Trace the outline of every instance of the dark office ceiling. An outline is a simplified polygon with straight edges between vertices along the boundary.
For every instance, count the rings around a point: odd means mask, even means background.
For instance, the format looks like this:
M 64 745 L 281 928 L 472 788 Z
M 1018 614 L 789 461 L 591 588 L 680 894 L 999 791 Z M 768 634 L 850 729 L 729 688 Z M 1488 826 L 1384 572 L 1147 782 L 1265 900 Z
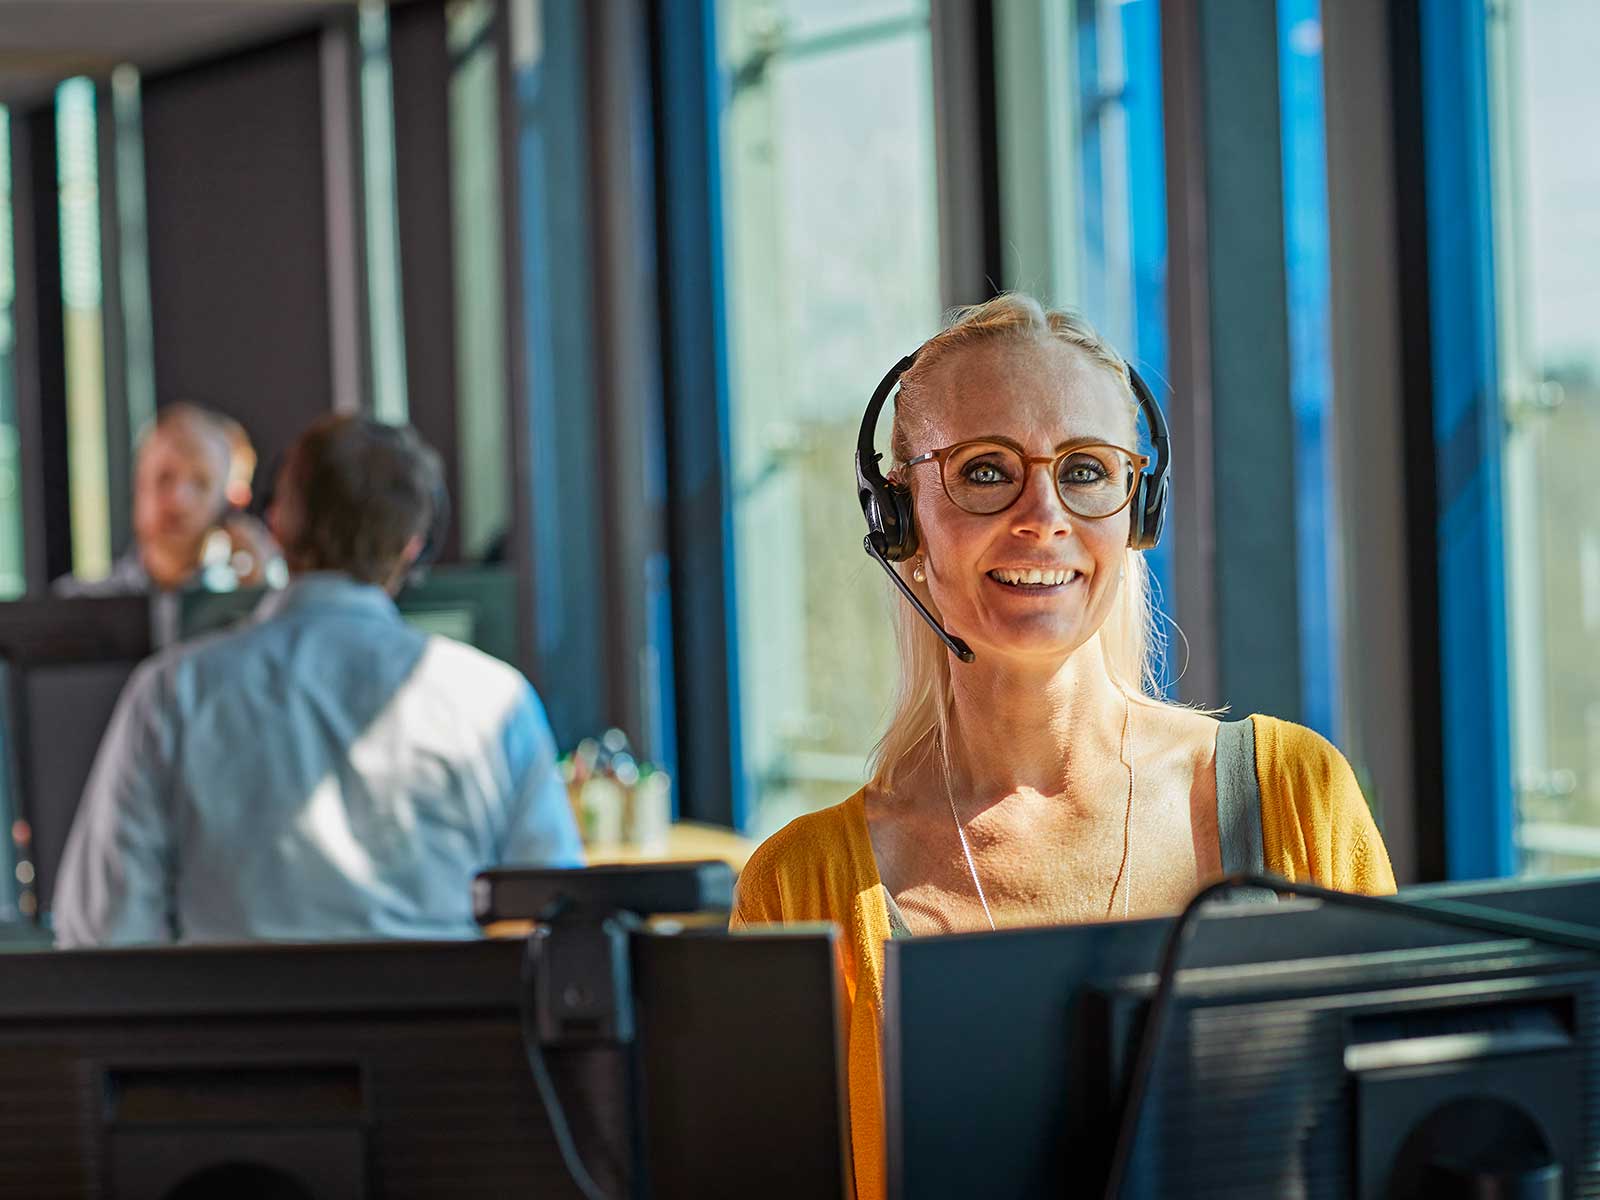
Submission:
M 0 103 L 24 108 L 47 99 L 56 83 L 77 74 L 104 75 L 120 63 L 131 63 L 147 73 L 250 45 L 315 23 L 328 12 L 353 6 L 354 0 L 0 0 Z

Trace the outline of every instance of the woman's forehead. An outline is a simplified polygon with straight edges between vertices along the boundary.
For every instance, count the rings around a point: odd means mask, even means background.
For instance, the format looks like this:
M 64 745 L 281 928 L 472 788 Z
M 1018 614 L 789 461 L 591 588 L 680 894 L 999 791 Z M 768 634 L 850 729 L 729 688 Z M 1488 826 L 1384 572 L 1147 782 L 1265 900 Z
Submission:
M 998 433 L 1047 449 L 1084 436 L 1126 445 L 1134 432 L 1134 417 L 1126 390 L 1117 376 L 1076 348 L 1060 341 L 1027 340 L 989 342 L 956 350 L 940 361 L 924 385 L 925 419 L 941 445 Z

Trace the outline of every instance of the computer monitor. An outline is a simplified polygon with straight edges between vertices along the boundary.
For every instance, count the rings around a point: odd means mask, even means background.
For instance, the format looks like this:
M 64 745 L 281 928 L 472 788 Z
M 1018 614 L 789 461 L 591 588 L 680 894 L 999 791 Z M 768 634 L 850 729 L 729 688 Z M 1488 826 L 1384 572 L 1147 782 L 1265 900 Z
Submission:
M 831 926 L 720 933 L 688 931 L 675 937 L 634 937 L 632 958 L 642 1060 L 642 1145 L 651 1197 L 758 1196 L 764 1199 L 842 1197 L 849 1194 L 850 1165 L 836 932 Z
M 264 587 L 253 587 L 220 592 L 192 589 L 178 595 L 178 611 L 174 629 L 175 640 L 185 642 L 203 636 L 224 631 L 248 618 L 270 591 Z
M 123 687 L 134 669 L 153 649 L 151 602 L 144 597 L 29 600 L 0 604 L 0 760 L 0 815 L 12 835 L 5 840 L 6 874 L 13 887 L 0 888 L 0 920 L 32 919 L 47 911 L 56 872 L 98 745 Z
M 725 919 L 733 903 L 734 873 L 724 861 L 600 865 L 582 870 L 516 867 L 486 869 L 473 879 L 474 916 L 488 927 L 538 922 L 538 935 L 530 943 L 530 1035 L 541 1049 L 627 1040 L 636 1032 L 645 1055 L 637 1129 L 649 1176 L 644 1194 L 663 1196 L 731 1194 L 838 1196 L 848 1189 L 849 1162 L 835 928 L 829 925 L 760 930 L 729 939 Z M 634 920 L 648 916 L 672 921 L 676 937 L 627 932 Z
M 518 651 L 516 575 L 510 568 L 493 566 L 432 567 L 423 579 L 404 588 L 395 600 L 404 618 L 418 628 L 469 643 L 485 653 L 513 665 L 522 664 Z
M 306 1200 L 394 1197 L 578 1196 L 533 1079 L 523 1037 L 523 942 L 486 940 L 454 943 L 379 942 L 0 953 L 0 1091 L 9 1101 L 0 1129 L 0 1197 L 70 1196 L 162 1200 L 195 1195 L 280 1196 Z M 543 1052 L 577 1150 L 605 1196 L 621 1198 L 749 1194 L 775 1198 L 842 1196 L 844 1152 L 832 935 L 775 931 L 761 936 L 639 934 L 632 939 L 638 1032 L 635 1056 L 601 1046 Z M 630 1117 L 629 1069 L 637 1077 L 642 1128 Z
M 1504 1191 L 1505 1195 L 1576 1196 L 1600 1183 L 1600 959 L 1527 942 L 1304 901 L 1219 907 L 1201 917 L 1184 955 L 1176 1006 L 1152 1080 L 1126 1194 L 1144 1197 L 1447 1196 L 1438 1181 L 1407 1192 L 1447 1143 L 1482 1149 L 1491 1136 L 1540 1141 L 1565 1174 L 1558 1191 Z M 884 1041 L 887 1161 L 890 1197 L 1102 1195 L 1127 1068 L 1171 923 L 1170 919 L 896 940 L 886 946 Z M 1588 926 L 1600 925 L 1600 876 L 1552 883 L 1500 882 L 1410 890 L 1410 900 L 1452 900 Z
M 516 581 L 513 571 L 502 566 L 433 567 L 422 581 L 406 586 L 395 599 L 402 616 L 419 629 L 467 643 L 509 664 L 520 665 L 516 617 Z M 253 588 L 227 592 L 188 591 L 180 596 L 176 636 L 183 641 L 222 630 L 249 616 L 267 593 L 265 589 Z

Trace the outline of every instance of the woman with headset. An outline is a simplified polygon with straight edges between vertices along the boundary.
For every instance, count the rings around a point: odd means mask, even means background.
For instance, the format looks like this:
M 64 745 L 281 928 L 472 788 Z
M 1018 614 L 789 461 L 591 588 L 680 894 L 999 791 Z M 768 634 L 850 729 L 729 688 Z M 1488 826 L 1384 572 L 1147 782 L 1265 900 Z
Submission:
M 764 843 L 741 874 L 733 926 L 829 919 L 843 930 L 852 1133 L 858 1196 L 884 1194 L 879 1039 L 884 941 L 892 937 L 1170 914 L 1224 870 L 1254 870 L 1351 891 L 1390 892 L 1396 887 L 1387 854 L 1352 772 L 1338 750 L 1310 730 L 1264 715 L 1233 722 L 1162 700 L 1155 682 L 1156 618 L 1143 551 L 1155 545 L 1166 513 L 1169 449 L 1162 415 L 1137 374 L 1083 321 L 1018 295 L 1004 295 L 960 314 L 883 379 L 863 422 L 856 474 L 868 526 L 867 548 L 914 607 L 899 610 L 900 685 L 865 788 L 835 807 L 799 818 Z M 871 444 L 878 412 L 897 383 L 891 473 L 882 476 Z M 1151 427 L 1156 460 L 1137 452 L 1140 409 Z

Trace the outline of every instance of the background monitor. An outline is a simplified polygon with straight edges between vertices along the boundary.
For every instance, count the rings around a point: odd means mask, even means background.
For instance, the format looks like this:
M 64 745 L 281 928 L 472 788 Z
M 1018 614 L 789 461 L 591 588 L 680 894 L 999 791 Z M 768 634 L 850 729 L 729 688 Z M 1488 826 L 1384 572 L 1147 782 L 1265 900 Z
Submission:
M 138 663 L 152 652 L 152 605 L 146 597 L 36 599 L 0 604 L 0 760 L 0 813 L 11 836 L 5 840 L 12 888 L 0 889 L 0 906 L 9 920 L 33 918 L 48 910 L 55 874 L 98 746 L 122 688 Z
M 576 1196 L 532 1077 L 523 1039 L 523 941 L 382 942 L 37 952 L 0 955 L 0 1092 L 12 1099 L 0 1128 L 0 1198 L 49 1195 L 155 1200 L 190 1194 L 239 1195 L 270 1178 L 284 1190 L 267 1194 L 298 1198 L 538 1196 L 561 1200 Z M 634 997 L 639 1023 L 636 1058 L 606 1046 L 543 1051 L 577 1148 L 605 1195 L 618 1198 L 749 1194 L 773 1198 L 843 1196 L 845 1152 L 833 934 L 774 932 L 764 935 L 634 936 Z M 638 1079 L 636 1126 L 629 1074 Z
M 1304 901 L 1222 907 L 1201 916 L 1184 956 L 1179 1001 L 1164 1039 L 1126 1194 L 1155 1197 L 1332 1195 L 1386 1199 L 1406 1154 L 1427 1156 L 1408 1140 L 1459 1086 L 1462 1098 L 1497 1089 L 1565 1159 L 1564 1197 L 1600 1188 L 1600 1035 L 1600 962 L 1581 953 Z M 886 946 L 884 1056 L 890 1197 L 1100 1195 L 1116 1135 L 1114 1124 L 1131 1048 L 1171 923 L 1168 919 L 898 940 Z M 1600 923 L 1600 876 L 1551 884 L 1497 883 L 1409 889 L 1407 899 L 1446 897 L 1592 927 Z M 1460 1124 L 1434 1129 L 1463 1146 L 1481 1145 L 1482 1114 L 1456 1112 Z M 1502 1112 L 1486 1124 L 1505 1131 L 1517 1123 Z
M 395 599 L 403 618 L 421 630 L 463 641 L 511 665 L 519 665 L 516 613 L 516 579 L 511 569 L 497 566 L 433 567 L 422 581 L 406 586 Z M 267 593 L 265 589 L 253 588 L 227 592 L 188 591 L 180 596 L 176 636 L 183 641 L 222 630 L 249 616 Z

